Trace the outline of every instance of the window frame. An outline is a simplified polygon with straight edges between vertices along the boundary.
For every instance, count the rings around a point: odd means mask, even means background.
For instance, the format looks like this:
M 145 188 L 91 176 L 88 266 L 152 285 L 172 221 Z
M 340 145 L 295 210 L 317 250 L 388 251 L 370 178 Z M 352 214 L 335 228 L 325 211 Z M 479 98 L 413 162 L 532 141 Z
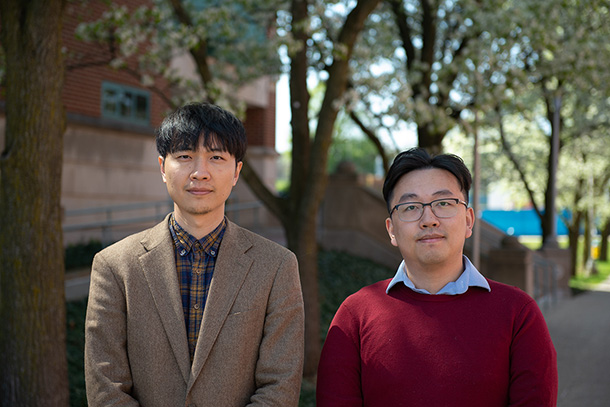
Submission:
M 151 105 L 152 99 L 149 91 L 142 89 L 109 81 L 102 81 L 101 92 L 100 96 L 101 100 L 100 112 L 102 118 L 115 120 L 121 122 L 142 125 L 149 125 L 151 118 Z M 129 93 L 132 97 L 132 107 L 128 115 L 121 112 L 121 103 L 117 101 L 119 97 L 125 97 Z M 137 99 L 143 97 L 146 102 L 144 117 L 139 117 L 137 107 Z M 112 102 L 107 95 L 107 91 L 114 91 L 116 100 Z M 107 108 L 108 103 L 114 103 L 116 109 L 113 111 Z

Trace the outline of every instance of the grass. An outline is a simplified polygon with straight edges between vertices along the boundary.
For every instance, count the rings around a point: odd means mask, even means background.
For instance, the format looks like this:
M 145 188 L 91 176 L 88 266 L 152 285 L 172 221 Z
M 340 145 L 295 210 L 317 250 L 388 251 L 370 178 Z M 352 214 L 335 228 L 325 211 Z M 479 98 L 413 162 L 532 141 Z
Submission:
M 585 276 L 582 272 L 578 272 L 576 276 L 572 277 L 569 284 L 572 289 L 576 290 L 576 292 L 590 290 L 600 283 L 610 277 L 610 262 L 595 260 L 595 266 L 598 272 L 589 276 Z M 533 250 L 538 250 L 541 246 L 541 236 L 523 236 L 518 239 L 523 245 Z M 577 251 L 578 261 L 579 265 L 581 262 L 583 238 L 579 238 L 579 247 Z M 563 237 L 559 239 L 559 244 L 561 248 L 567 249 L 569 243 L 567 237 Z
M 604 281 L 610 277 L 610 262 L 606 261 L 604 262 L 600 261 L 596 261 L 595 266 L 598 272 L 597 274 L 593 274 L 589 276 L 585 276 L 581 274 L 574 277 L 570 280 L 570 287 L 577 290 L 589 290 L 593 288 L 598 284 Z
M 542 236 L 519 236 L 519 242 L 525 246 L 532 250 L 537 250 L 541 248 L 542 244 Z M 566 250 L 569 246 L 569 241 L 567 236 L 559 236 L 558 239 L 559 247 Z
M 319 257 L 319 286 L 321 315 L 320 319 L 321 335 L 321 341 L 323 341 L 331 321 L 336 311 L 345 298 L 365 286 L 393 276 L 394 271 L 368 260 L 337 252 L 320 252 Z M 70 393 L 70 407 L 76 407 L 87 406 L 84 377 L 84 324 L 87 299 L 76 301 L 67 302 L 67 345 Z M 315 383 L 304 381 L 302 387 L 299 407 L 315 407 Z

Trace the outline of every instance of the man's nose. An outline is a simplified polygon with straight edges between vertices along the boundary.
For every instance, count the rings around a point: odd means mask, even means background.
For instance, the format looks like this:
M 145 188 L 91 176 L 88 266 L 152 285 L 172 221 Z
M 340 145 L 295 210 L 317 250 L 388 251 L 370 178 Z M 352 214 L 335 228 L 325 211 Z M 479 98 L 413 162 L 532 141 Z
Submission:
M 208 164 L 206 160 L 202 158 L 196 158 L 193 162 L 193 167 L 190 175 L 191 179 L 208 179 L 210 175 L 208 168 Z
M 438 225 L 439 221 L 438 217 L 433 213 L 431 205 L 427 205 L 422 208 L 422 215 L 420 219 L 420 225 L 423 227 L 433 227 Z

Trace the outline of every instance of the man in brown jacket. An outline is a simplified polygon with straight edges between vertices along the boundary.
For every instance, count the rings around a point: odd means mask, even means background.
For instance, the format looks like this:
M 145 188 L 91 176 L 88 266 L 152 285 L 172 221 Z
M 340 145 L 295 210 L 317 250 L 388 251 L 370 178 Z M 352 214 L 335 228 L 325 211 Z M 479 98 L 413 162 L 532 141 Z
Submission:
M 238 179 L 246 146 L 245 132 L 240 121 L 228 112 L 210 104 L 190 104 L 179 109 L 166 118 L 158 131 L 157 140 L 161 173 L 174 204 L 174 211 L 155 227 L 131 236 L 101 251 L 94 259 L 86 322 L 85 372 L 89 406 L 273 406 L 298 406 L 303 358 L 303 305 L 296 258 L 290 251 L 228 221 L 224 214 L 225 203 Z

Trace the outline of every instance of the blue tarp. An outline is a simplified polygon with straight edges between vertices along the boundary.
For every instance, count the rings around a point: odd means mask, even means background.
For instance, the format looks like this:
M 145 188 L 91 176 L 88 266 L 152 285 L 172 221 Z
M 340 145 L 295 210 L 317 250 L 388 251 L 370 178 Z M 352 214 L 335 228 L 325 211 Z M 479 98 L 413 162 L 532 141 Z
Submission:
M 541 235 L 540 219 L 534 210 L 511 211 L 491 210 L 482 210 L 482 219 L 510 235 L 519 236 L 529 236 Z M 568 231 L 564 223 L 557 216 L 557 236 L 568 235 Z

